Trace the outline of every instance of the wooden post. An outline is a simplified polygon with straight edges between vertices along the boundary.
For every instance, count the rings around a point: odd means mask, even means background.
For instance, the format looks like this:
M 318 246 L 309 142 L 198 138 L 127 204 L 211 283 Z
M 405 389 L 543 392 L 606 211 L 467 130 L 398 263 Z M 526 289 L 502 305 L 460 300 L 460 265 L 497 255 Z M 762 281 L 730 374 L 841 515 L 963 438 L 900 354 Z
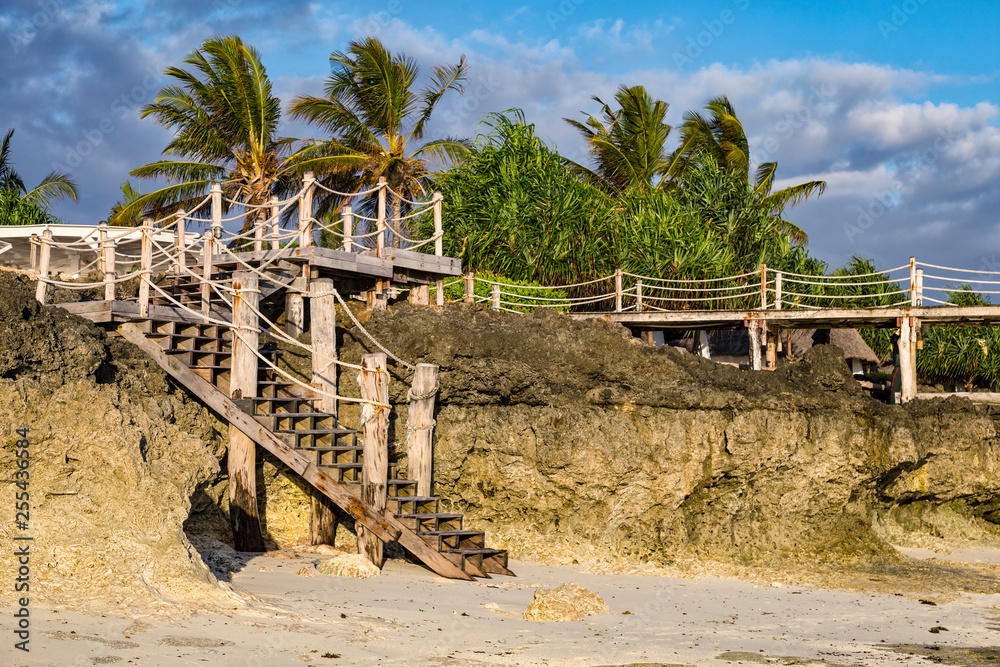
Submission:
M 463 277 L 464 291 L 464 303 L 471 304 L 475 302 L 474 285 L 475 274 L 471 271 L 465 273 Z
M 222 192 L 221 183 L 212 183 L 210 190 L 211 200 L 211 227 L 214 238 L 213 247 L 217 246 L 221 243 L 222 225 Z M 221 253 L 221 249 L 217 249 L 217 253 Z
M 305 264 L 302 268 L 302 273 L 295 279 L 292 289 L 287 290 L 285 301 L 285 333 L 294 338 L 300 337 L 305 332 L 305 313 L 304 294 L 308 289 L 308 279 L 309 265 Z
M 760 290 L 761 300 L 761 309 L 767 309 L 767 269 L 766 264 L 762 263 L 761 268 L 761 286 Z
M 443 256 L 443 232 L 442 219 L 443 197 L 442 192 L 435 191 L 433 195 L 433 211 L 434 223 L 435 245 L 435 256 Z
M 643 311 L 642 283 L 642 279 L 637 279 L 636 284 L 636 310 L 639 312 Z
M 363 454 L 361 500 L 381 515 L 386 506 L 388 473 L 388 412 L 388 377 L 386 355 L 382 353 L 362 355 L 362 369 L 358 377 L 362 398 L 370 402 L 363 404 L 361 414 L 363 437 Z M 381 569 L 383 558 L 381 541 L 362 527 L 358 529 L 358 551 Z
M 347 252 L 353 252 L 353 211 L 351 206 L 344 206 L 342 210 L 343 251 Z
M 910 287 L 909 291 L 910 295 L 910 303 L 911 307 L 915 307 L 917 304 L 916 281 L 916 268 L 915 257 L 911 256 L 909 261 L 910 273 Z
M 140 279 L 138 296 L 139 308 L 139 316 L 143 318 L 148 317 L 150 294 L 150 286 L 152 279 L 152 238 L 152 219 L 146 218 L 142 222 L 141 235 Z
M 323 392 L 315 402 L 318 411 L 338 416 L 337 398 L 328 394 L 336 394 L 338 386 L 337 378 L 336 303 L 333 279 L 321 278 L 311 282 L 310 289 L 311 340 L 313 349 L 312 364 L 312 382 Z M 337 521 L 333 505 L 324 494 L 312 489 L 311 499 L 310 544 L 335 544 Z
M 761 355 L 761 333 L 758 320 L 751 320 L 747 322 L 749 342 L 749 352 L 751 369 L 756 371 L 761 369 L 762 362 Z
M 407 425 L 407 442 L 408 476 L 417 482 L 417 496 L 432 496 L 433 488 L 433 450 L 434 406 L 437 387 L 438 366 L 433 364 L 419 363 L 416 367 L 412 386 L 408 393 L 409 407 Z
M 622 285 L 623 273 L 621 268 L 616 269 L 614 274 L 615 284 L 615 312 L 621 313 L 623 309 L 623 292 Z
M 386 215 L 386 193 L 387 185 L 385 177 L 380 177 L 378 181 L 377 220 L 376 251 L 376 256 L 380 258 L 384 257 L 386 225 L 385 219 Z
M 266 551 L 259 521 L 256 488 L 256 462 L 254 441 L 230 423 L 228 461 L 230 520 L 236 551 L 261 552 Z M 230 388 L 231 399 L 251 398 L 257 394 L 258 359 L 255 353 L 259 346 L 258 319 L 255 311 L 259 302 L 259 285 L 257 276 L 249 272 L 236 272 L 233 278 L 233 329 Z
M 412 285 L 409 294 L 407 301 L 416 305 L 422 305 L 426 306 L 430 305 L 429 285 Z
M 499 311 L 501 306 L 500 307 L 501 299 L 501 292 L 499 284 L 493 284 L 491 287 L 491 309 L 495 311 Z
M 176 275 L 182 275 L 186 273 L 186 238 L 185 221 L 186 211 L 183 209 L 179 209 L 176 214 L 177 219 L 175 230 L 175 251 L 177 258 L 174 267 Z
M 707 330 L 702 329 L 696 331 L 695 336 L 694 353 L 706 359 L 711 359 L 711 353 Z
M 277 249 L 280 244 L 279 238 L 280 232 L 280 211 L 279 200 L 275 197 L 271 197 L 270 202 L 271 211 L 270 224 L 270 249 Z
M 779 348 L 779 344 L 777 332 L 772 327 L 766 327 L 765 332 L 766 358 L 767 367 L 771 369 L 777 368 L 777 356 Z
M 105 300 L 114 301 L 116 297 L 116 286 L 114 281 L 116 272 L 115 245 L 113 240 L 108 240 L 108 227 L 106 223 L 102 223 L 102 229 L 100 229 L 100 252 L 102 259 L 101 263 L 102 267 L 103 279 L 105 287 Z
M 916 396 L 916 381 L 915 352 L 912 348 L 913 346 L 912 337 L 914 333 L 910 317 L 902 317 L 899 322 L 899 339 L 898 343 L 900 364 L 901 384 L 900 403 L 907 403 Z
M 300 198 L 299 207 L 299 246 L 302 248 L 307 247 L 312 245 L 312 205 L 313 185 L 315 181 L 314 175 L 312 171 L 306 171 L 304 178 L 304 191 Z
M 916 271 L 915 282 L 916 284 L 914 305 L 918 307 L 922 307 L 923 293 L 924 271 L 919 267 Z
M 254 251 L 259 252 L 263 250 L 264 228 L 267 219 L 263 217 L 259 211 L 254 223 Z
M 775 274 L 775 309 L 780 310 L 782 309 L 782 272 L 778 271 Z
M 211 292 L 212 288 L 208 283 L 211 279 L 213 271 L 213 255 L 215 239 L 211 230 L 206 230 L 203 237 L 203 281 L 200 287 L 201 293 L 201 308 L 202 312 L 207 318 L 210 310 Z
M 47 228 L 43 231 L 40 243 L 38 278 L 36 289 L 36 299 L 42 304 L 46 304 L 47 283 L 43 280 L 48 278 L 51 254 L 51 245 L 53 235 L 50 229 Z
M 38 235 L 32 234 L 30 237 L 30 270 L 34 272 L 38 267 L 38 247 L 40 243 Z
M 438 307 L 442 307 L 445 305 L 444 284 L 444 279 L 439 279 L 436 284 L 436 304 Z

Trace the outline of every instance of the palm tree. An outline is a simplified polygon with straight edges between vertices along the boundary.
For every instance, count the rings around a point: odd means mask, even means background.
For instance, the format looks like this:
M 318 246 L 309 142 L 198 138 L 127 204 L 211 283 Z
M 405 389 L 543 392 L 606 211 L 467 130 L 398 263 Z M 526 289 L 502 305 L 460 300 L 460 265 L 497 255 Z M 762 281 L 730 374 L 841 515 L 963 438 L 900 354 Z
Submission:
M 574 172 L 594 180 L 609 192 L 619 193 L 633 186 L 653 188 L 655 179 L 659 179 L 655 187 L 664 187 L 669 184 L 683 163 L 680 152 L 674 156 L 668 155 L 665 147 L 672 127 L 664 122 L 670 104 L 651 97 L 642 85 L 633 87 L 620 86 L 615 95 L 619 108 L 615 110 L 595 95 L 592 99 L 602 105 L 600 118 L 589 115 L 584 123 L 569 119 L 563 119 L 581 133 L 587 141 L 591 155 L 595 163 L 595 169 L 591 170 L 567 160 Z
M 755 199 L 774 215 L 780 218 L 785 233 L 796 243 L 805 243 L 809 239 L 802 229 L 781 217 L 786 207 L 793 207 L 804 202 L 812 195 L 821 196 L 827 187 L 825 181 L 812 181 L 787 187 L 777 192 L 772 192 L 777 166 L 776 162 L 761 163 L 756 169 L 752 184 L 750 178 L 750 149 L 746 133 L 726 95 L 711 100 L 705 108 L 712 113 L 709 119 L 696 112 L 686 112 L 682 135 L 682 145 L 676 154 L 683 154 L 692 159 L 698 159 L 699 155 L 709 154 L 721 165 L 725 166 L 735 179 L 751 188 Z
M 412 151 L 411 146 L 423 139 L 426 126 L 438 102 L 450 89 L 462 93 L 467 74 L 464 55 L 457 64 L 435 67 L 429 83 L 418 93 L 413 90 L 420 72 L 415 61 L 401 53 L 393 55 L 377 38 L 369 37 L 359 41 L 351 41 L 346 52 L 335 51 L 330 55 L 331 72 L 324 87 L 324 97 L 301 95 L 291 103 L 290 115 L 329 132 L 330 139 L 311 142 L 312 154 L 330 156 L 325 168 L 315 170 L 322 184 L 351 195 L 346 197 L 334 195 L 319 196 L 317 215 L 333 214 L 354 198 L 353 194 L 370 189 L 384 176 L 390 189 L 399 194 L 391 199 L 393 218 L 398 221 L 407 207 L 402 198 L 413 200 L 425 194 L 429 187 L 431 160 L 439 163 L 458 162 L 468 151 L 468 141 L 448 138 L 427 142 Z M 361 203 L 361 211 L 370 216 L 376 198 L 368 197 Z
M 21 178 L 14 168 L 10 158 L 10 142 L 15 131 L 12 127 L 6 133 L 0 147 L 0 190 L 14 192 L 25 204 L 36 207 L 42 211 L 46 211 L 54 201 L 67 197 L 77 202 L 78 196 L 77 186 L 66 174 L 52 171 L 35 187 L 31 191 L 27 190 Z
M 144 118 L 152 115 L 160 125 L 174 130 L 174 135 L 163 154 L 178 156 L 146 165 L 130 172 L 134 177 L 166 179 L 171 185 L 125 202 L 115 213 L 114 220 L 130 221 L 143 214 L 162 214 L 174 207 L 188 208 L 206 194 L 212 182 L 221 181 L 225 197 L 251 206 L 266 204 L 270 198 L 295 191 L 298 175 L 311 168 L 322 166 L 326 158 L 313 154 L 307 147 L 293 150 L 296 139 L 277 137 L 281 101 L 272 94 L 272 85 L 258 51 L 235 35 L 209 38 L 184 60 L 192 69 L 170 67 L 163 72 L 178 83 L 161 88 L 153 103 L 144 106 L 139 114 Z M 248 214 L 244 230 L 254 222 Z

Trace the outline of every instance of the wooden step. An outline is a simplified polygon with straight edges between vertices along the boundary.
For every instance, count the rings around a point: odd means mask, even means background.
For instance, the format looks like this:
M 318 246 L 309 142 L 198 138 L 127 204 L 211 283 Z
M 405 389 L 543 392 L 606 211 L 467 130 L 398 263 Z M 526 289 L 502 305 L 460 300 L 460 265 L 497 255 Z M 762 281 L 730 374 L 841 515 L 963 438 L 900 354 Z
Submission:
M 456 565 L 472 576 L 488 578 L 490 574 L 512 574 L 507 568 L 507 552 L 502 550 L 486 548 L 463 548 L 461 549 L 447 549 L 440 551 L 443 555 Z
M 435 531 L 421 531 L 419 534 L 426 543 L 442 552 L 453 549 L 485 549 L 485 532 L 468 530 L 437 530 Z
M 426 496 L 396 496 L 387 498 L 387 505 L 396 515 L 403 514 L 437 513 L 440 500 L 438 497 Z
M 419 534 L 423 532 L 449 530 L 461 530 L 463 515 L 452 513 L 420 513 L 416 514 L 400 514 L 395 517 L 404 525 L 411 530 Z

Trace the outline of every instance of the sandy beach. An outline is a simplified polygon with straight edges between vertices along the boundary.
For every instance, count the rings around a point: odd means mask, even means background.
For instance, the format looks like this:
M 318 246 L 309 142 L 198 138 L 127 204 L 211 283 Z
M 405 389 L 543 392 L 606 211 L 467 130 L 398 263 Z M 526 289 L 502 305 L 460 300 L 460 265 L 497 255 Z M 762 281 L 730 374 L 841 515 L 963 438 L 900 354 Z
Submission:
M 360 579 L 298 574 L 324 557 L 299 553 L 292 557 L 256 556 L 233 576 L 233 584 L 251 603 L 230 613 L 178 610 L 175 615 L 157 614 L 123 618 L 121 612 L 90 613 L 32 606 L 30 655 L 13 649 L 11 607 L 2 610 L 3 664 L 41 666 L 124 664 L 149 666 L 184 665 L 709 665 L 736 664 L 857 665 L 995 664 L 1000 658 L 1000 595 L 867 592 L 824 589 L 809 585 L 754 583 L 722 577 L 683 578 L 589 573 L 576 566 L 549 566 L 512 561 L 517 577 L 501 577 L 469 583 L 442 580 L 424 568 L 399 560 L 389 560 L 380 577 Z M 574 622 L 542 623 L 522 620 L 522 614 L 538 588 L 551 588 L 570 581 L 602 596 L 612 613 Z M 905 551 L 913 557 L 1000 564 L 1000 550 L 955 551 L 945 556 L 924 548 Z

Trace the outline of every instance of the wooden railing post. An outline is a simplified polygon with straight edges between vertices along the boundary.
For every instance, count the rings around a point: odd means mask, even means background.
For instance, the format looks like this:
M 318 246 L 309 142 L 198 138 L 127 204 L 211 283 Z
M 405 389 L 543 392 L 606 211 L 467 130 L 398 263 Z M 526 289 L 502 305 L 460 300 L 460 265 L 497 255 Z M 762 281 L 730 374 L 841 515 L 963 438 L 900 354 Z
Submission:
M 615 312 L 619 313 L 623 311 L 623 290 L 622 286 L 623 278 L 623 274 L 622 269 L 619 268 L 615 270 L 614 278 L 615 280 Z
M 280 243 L 279 239 L 280 231 L 280 211 L 279 200 L 275 197 L 271 197 L 270 202 L 271 213 L 270 222 L 270 249 L 278 249 Z
M 263 245 L 265 233 L 264 227 L 267 220 L 258 212 L 254 222 L 254 251 L 259 252 L 263 250 Z
M 916 269 L 915 284 L 915 299 L 913 299 L 913 305 L 919 307 L 923 307 L 923 292 L 924 272 L 922 268 Z
M 215 240 L 214 236 L 211 230 L 206 230 L 203 237 L 203 281 L 200 287 L 201 295 L 201 311 L 207 319 L 210 311 L 211 289 L 209 282 L 212 278 L 213 268 L 213 256 Z
M 782 309 L 782 301 L 783 297 L 782 292 L 782 272 L 778 271 L 775 274 L 775 309 L 780 310 Z
M 387 183 L 385 177 L 380 177 L 378 181 L 377 218 L 376 251 L 376 255 L 380 258 L 384 256 L 384 252 L 386 240 L 386 195 Z
M 40 241 L 38 280 L 36 288 L 36 299 L 42 304 L 46 303 L 47 288 L 48 286 L 44 279 L 48 279 L 51 254 L 51 244 L 53 235 L 50 229 L 45 229 L 42 234 Z
M 236 551 L 261 552 L 266 550 L 261 530 L 257 503 L 255 446 L 254 441 L 230 423 L 229 430 L 228 470 L 229 480 L 229 513 Z M 258 361 L 256 354 L 259 346 L 258 319 L 256 311 L 259 301 L 259 281 L 255 274 L 248 272 L 236 272 L 233 277 L 233 315 L 230 393 L 233 400 L 248 399 L 257 395 Z
M 642 280 L 637 278 L 636 285 L 636 308 L 637 312 L 642 312 L 643 310 Z
M 474 284 L 475 276 L 474 272 L 470 271 L 465 273 L 463 277 L 464 293 L 464 302 L 470 304 L 475 303 Z
M 501 292 L 499 284 L 493 284 L 491 287 L 491 309 L 494 311 L 499 311 L 501 306 Z
M 362 400 L 368 401 L 362 405 L 361 417 L 363 436 L 363 454 L 361 500 L 381 515 L 386 505 L 388 473 L 388 377 L 386 355 L 382 353 L 362 355 L 362 369 L 358 377 Z M 358 551 L 377 567 L 382 568 L 383 558 L 381 541 L 362 527 L 358 527 Z
M 353 252 L 353 210 L 351 206 L 343 206 L 342 212 L 343 251 L 347 252 Z
M 38 267 L 38 254 L 40 243 L 39 237 L 35 234 L 31 234 L 29 242 L 30 246 L 30 270 L 33 272 L 37 271 Z
M 412 385 L 408 393 L 409 407 L 407 423 L 407 446 L 408 476 L 417 482 L 416 496 L 431 496 L 433 491 L 433 452 L 434 406 L 437 387 L 438 366 L 433 364 L 419 363 L 416 368 Z
M 210 190 L 211 200 L 211 227 L 215 241 L 213 243 L 217 254 L 221 254 L 222 216 L 222 210 L 223 204 L 221 183 L 212 183 Z
M 761 268 L 761 279 L 760 294 L 761 300 L 760 307 L 762 310 L 767 308 L 768 303 L 767 300 L 767 269 L 766 264 L 762 263 Z
M 149 316 L 150 287 L 152 280 L 152 219 L 146 218 L 142 221 L 141 235 L 140 277 L 138 299 L 140 317 L 145 318 Z
M 304 264 L 301 273 L 294 281 L 292 288 L 286 290 L 285 303 L 285 333 L 293 338 L 297 338 L 305 332 L 305 313 L 304 294 L 308 291 L 309 273 L 309 264 Z
M 442 192 L 435 191 L 433 197 L 433 211 L 434 223 L 435 245 L 435 256 L 443 256 L 443 232 L 442 219 L 443 197 Z
M 177 219 L 175 230 L 175 253 L 177 257 L 174 267 L 175 275 L 184 275 L 186 272 L 186 237 L 185 222 L 186 211 L 183 209 L 179 209 L 176 214 Z
M 300 198 L 299 207 L 299 246 L 303 248 L 312 245 L 312 209 L 313 187 L 315 180 L 313 172 L 307 171 L 304 177 L 304 191 Z
M 116 270 L 115 245 L 114 240 L 108 240 L 108 226 L 106 222 L 102 222 L 99 229 L 101 264 L 101 268 L 105 290 L 105 300 L 113 301 L 116 297 L 116 291 L 115 278 Z
M 100 221 L 98 224 L 98 243 L 97 247 L 98 271 L 102 276 L 105 274 L 106 268 L 104 251 L 104 246 L 108 236 L 108 226 L 106 221 Z M 31 256 L 31 269 L 35 270 L 34 261 L 34 256 Z M 31 240 L 35 240 L 35 235 L 31 235 Z M 33 255 L 33 247 L 32 254 Z
M 910 269 L 910 287 L 909 291 L 910 301 L 910 306 L 914 308 L 917 304 L 916 277 L 916 266 L 915 257 L 910 257 L 909 265 Z
M 322 391 L 315 403 L 318 411 L 338 416 L 338 405 L 336 395 L 338 386 L 337 369 L 338 352 L 336 342 L 336 304 L 333 281 L 330 277 L 313 280 L 310 286 L 311 339 L 313 348 L 312 363 L 312 383 Z M 336 539 L 337 521 L 333 505 L 325 495 L 313 490 L 311 497 L 310 544 L 324 544 L 334 545 Z

